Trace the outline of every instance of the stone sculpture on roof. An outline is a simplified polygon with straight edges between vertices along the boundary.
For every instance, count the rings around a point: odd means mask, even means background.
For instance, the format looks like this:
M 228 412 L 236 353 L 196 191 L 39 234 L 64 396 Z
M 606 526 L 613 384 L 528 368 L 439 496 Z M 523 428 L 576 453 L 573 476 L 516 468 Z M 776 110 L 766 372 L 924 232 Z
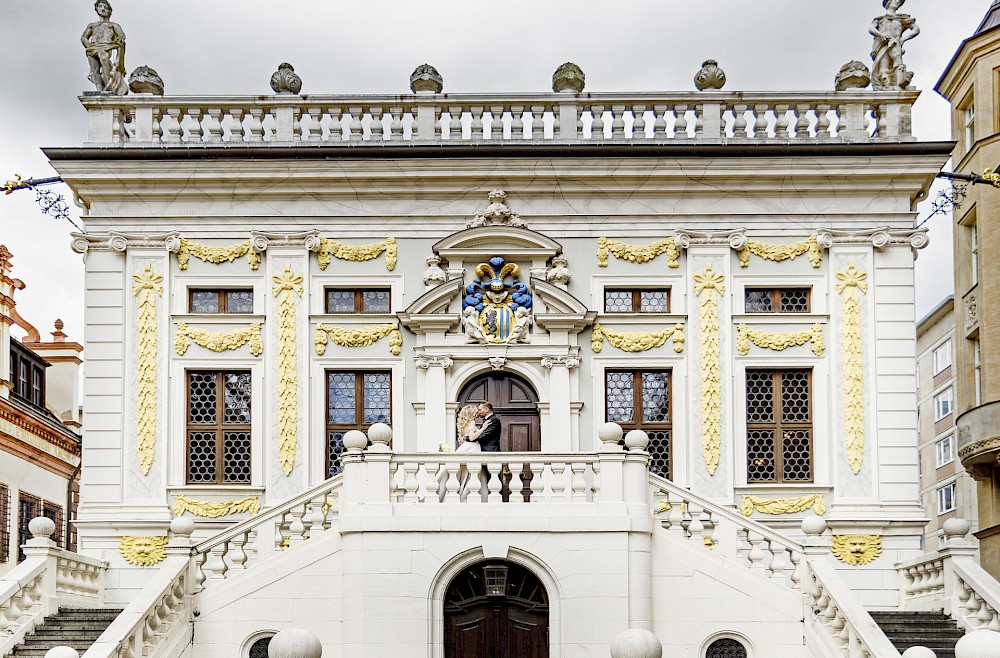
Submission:
M 506 225 L 518 228 L 526 228 L 526 223 L 506 205 L 507 194 L 502 190 L 496 189 L 490 192 L 488 197 L 490 204 L 481 212 L 476 214 L 472 219 L 467 222 L 467 228 L 474 228 L 492 224 Z
M 918 35 L 921 31 L 911 15 L 897 13 L 898 9 L 904 4 L 905 0 L 883 0 L 883 6 L 888 12 L 882 16 L 874 19 L 869 31 L 874 38 L 872 53 L 873 62 L 871 79 L 873 90 L 905 90 L 909 85 L 914 73 L 907 70 L 903 62 L 904 49 L 902 44 Z
M 81 39 L 90 67 L 88 78 L 95 86 L 97 94 L 124 95 L 128 92 L 125 65 L 125 33 L 119 24 L 110 21 L 113 10 L 109 0 L 96 0 L 95 10 L 101 20 L 89 24 L 83 33 Z

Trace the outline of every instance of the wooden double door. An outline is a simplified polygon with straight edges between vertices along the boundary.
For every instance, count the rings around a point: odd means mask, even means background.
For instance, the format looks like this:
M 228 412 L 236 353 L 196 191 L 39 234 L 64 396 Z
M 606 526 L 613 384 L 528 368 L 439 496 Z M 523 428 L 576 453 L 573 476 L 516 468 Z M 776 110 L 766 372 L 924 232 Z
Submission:
M 531 385 L 524 379 L 516 375 L 500 371 L 496 371 L 479 376 L 471 380 L 462 388 L 458 397 L 459 408 L 469 404 L 477 404 L 488 401 L 493 405 L 495 413 L 500 417 L 502 424 L 500 448 L 502 452 L 541 451 L 540 420 L 537 404 L 538 397 Z
M 508 580 L 504 595 L 488 596 L 485 590 L 483 568 L 487 563 L 482 563 L 466 570 L 455 579 L 447 592 L 445 604 L 445 658 L 549 658 L 547 595 L 543 586 L 527 569 L 511 563 L 504 563 L 508 570 Z

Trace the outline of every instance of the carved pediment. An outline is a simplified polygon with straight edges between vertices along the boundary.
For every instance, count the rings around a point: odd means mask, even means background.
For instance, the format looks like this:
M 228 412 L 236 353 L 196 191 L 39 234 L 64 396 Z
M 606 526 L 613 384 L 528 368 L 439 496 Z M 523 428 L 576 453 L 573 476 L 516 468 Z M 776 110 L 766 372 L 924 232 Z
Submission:
M 461 295 L 464 288 L 462 279 L 453 279 L 427 291 L 407 307 L 403 314 L 410 315 L 443 314 L 448 313 L 448 307 L 452 300 Z
M 460 257 L 502 254 L 506 257 L 550 258 L 562 252 L 562 245 L 542 234 L 528 229 L 499 225 L 497 226 L 484 226 L 463 230 L 450 235 L 441 240 L 433 246 L 433 251 L 445 259 Z
M 531 285 L 532 291 L 544 304 L 549 314 L 555 313 L 560 314 L 573 314 L 588 313 L 589 310 L 585 304 L 565 290 L 539 278 L 531 278 Z

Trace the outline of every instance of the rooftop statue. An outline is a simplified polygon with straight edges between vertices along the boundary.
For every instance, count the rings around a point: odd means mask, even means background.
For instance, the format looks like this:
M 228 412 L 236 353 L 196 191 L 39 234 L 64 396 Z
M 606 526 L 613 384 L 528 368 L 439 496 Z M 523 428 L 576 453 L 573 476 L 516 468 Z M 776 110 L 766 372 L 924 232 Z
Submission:
M 89 24 L 83 33 L 81 38 L 90 66 L 88 78 L 95 86 L 98 94 L 125 95 L 128 90 L 125 75 L 125 35 L 120 25 L 110 21 L 113 10 L 108 0 L 97 0 L 94 6 L 100 20 Z
M 904 49 L 902 44 L 918 35 L 920 31 L 914 18 L 906 14 L 897 13 L 898 9 L 904 4 L 905 0 L 883 0 L 882 4 L 888 13 L 874 19 L 868 32 L 875 37 L 871 54 L 873 59 L 871 82 L 874 90 L 902 90 L 907 88 L 914 74 L 907 70 L 903 62 Z

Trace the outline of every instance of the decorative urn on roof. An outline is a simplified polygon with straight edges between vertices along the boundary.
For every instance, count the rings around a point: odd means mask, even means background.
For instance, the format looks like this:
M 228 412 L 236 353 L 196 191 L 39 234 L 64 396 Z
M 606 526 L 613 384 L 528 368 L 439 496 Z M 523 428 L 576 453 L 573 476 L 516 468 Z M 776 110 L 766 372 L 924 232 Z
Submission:
M 441 93 L 443 89 L 443 78 L 437 70 L 429 64 L 425 63 L 417 67 L 410 76 L 410 88 L 413 93 Z

